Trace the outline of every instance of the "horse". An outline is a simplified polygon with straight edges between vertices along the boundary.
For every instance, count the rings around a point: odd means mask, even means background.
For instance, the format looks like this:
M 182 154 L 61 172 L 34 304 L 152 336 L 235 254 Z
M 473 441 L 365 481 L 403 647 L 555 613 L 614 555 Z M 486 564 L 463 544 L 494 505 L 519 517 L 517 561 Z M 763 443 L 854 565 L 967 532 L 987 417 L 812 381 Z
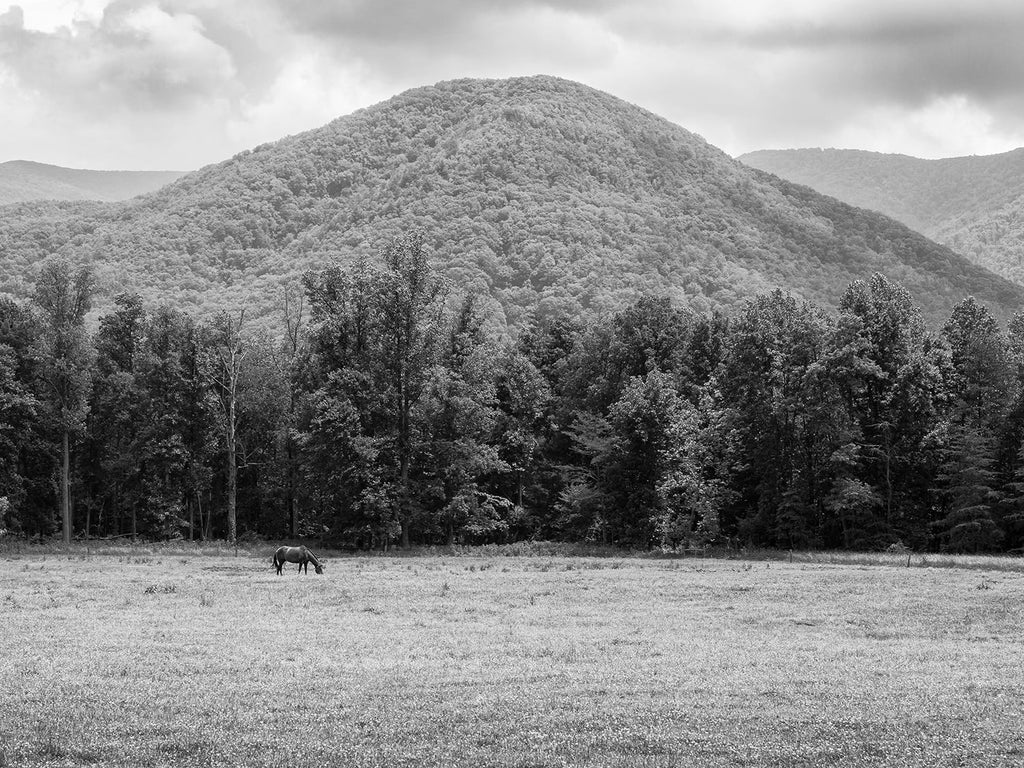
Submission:
M 283 574 L 283 567 L 286 562 L 299 563 L 298 573 L 302 573 L 304 569 L 308 575 L 308 563 L 314 564 L 316 574 L 323 574 L 324 564 L 309 550 L 304 546 L 293 547 L 282 546 L 275 551 L 273 562 L 279 576 Z

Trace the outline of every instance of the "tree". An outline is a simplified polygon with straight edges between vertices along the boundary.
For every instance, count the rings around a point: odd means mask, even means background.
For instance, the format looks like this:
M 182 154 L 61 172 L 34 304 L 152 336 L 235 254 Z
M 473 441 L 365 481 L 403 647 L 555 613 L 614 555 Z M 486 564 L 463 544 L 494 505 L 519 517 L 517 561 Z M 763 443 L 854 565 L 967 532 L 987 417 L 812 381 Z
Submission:
M 564 494 L 561 505 L 566 524 L 575 527 L 586 524 L 586 535 L 602 542 L 633 546 L 649 546 L 655 538 L 659 521 L 664 519 L 663 495 L 660 491 L 666 476 L 665 460 L 673 424 L 679 423 L 681 402 L 671 377 L 655 369 L 644 376 L 629 379 L 620 396 L 609 408 L 606 417 L 583 411 L 578 414 L 572 430 L 576 453 L 584 460 L 568 467 L 567 476 L 568 493 Z
M 996 523 L 993 512 L 1001 496 L 993 469 L 994 458 L 993 439 L 976 425 L 969 422 L 945 422 L 932 438 L 937 442 L 941 463 L 936 477 L 945 516 L 935 524 L 942 538 L 944 549 L 960 552 L 981 552 L 994 550 L 1002 540 L 1003 534 Z
M 756 297 L 736 323 L 718 376 L 721 408 L 720 427 L 727 439 L 726 466 L 732 467 L 727 504 L 721 508 L 721 526 L 728 533 L 737 532 L 752 542 L 776 546 L 803 546 L 819 544 L 822 535 L 824 503 L 829 475 L 829 459 L 834 449 L 834 398 L 822 368 L 830 322 L 817 308 L 777 291 Z
M 1015 393 L 1013 387 L 1014 365 L 1009 348 L 995 320 L 985 307 L 969 297 L 956 305 L 942 332 L 949 354 L 944 370 L 944 392 L 941 421 L 930 437 L 940 461 L 936 479 L 938 494 L 944 515 L 936 524 L 946 548 L 959 551 L 989 551 L 995 549 L 1004 537 L 994 518 L 1004 496 L 1004 486 L 1012 486 L 1012 466 L 1015 461 L 1014 439 L 1008 426 Z
M 848 445 L 844 449 L 845 477 L 867 483 L 880 500 L 878 525 L 872 524 L 876 545 L 910 537 L 910 531 L 922 531 L 930 513 L 928 504 L 932 468 L 924 440 L 936 423 L 940 378 L 941 349 L 926 332 L 919 308 L 906 289 L 876 273 L 867 282 L 853 281 L 841 299 L 836 333 L 831 342 L 829 367 L 851 417 Z M 846 529 L 844 536 L 852 535 L 868 544 L 862 537 L 865 530 L 858 534 Z M 861 511 L 869 508 L 858 502 Z
M 231 313 L 222 312 L 214 320 L 211 331 L 211 346 L 209 350 L 211 361 L 208 371 L 222 406 L 221 423 L 226 453 L 227 497 L 227 534 L 229 542 L 234 543 L 237 537 L 237 483 L 238 471 L 237 452 L 239 388 L 244 361 L 249 352 L 249 344 L 242 332 L 245 317 L 245 310 L 238 312 L 237 320 Z
M 712 381 L 696 406 L 683 399 L 668 426 L 661 459 L 665 471 L 657 488 L 662 503 L 656 525 L 662 547 L 671 548 L 693 541 L 711 543 L 720 535 L 722 511 L 732 496 L 729 435 L 723 424 L 726 413 L 720 406 L 717 385 Z
M 289 533 L 293 538 L 298 536 L 299 524 L 298 455 L 296 441 L 296 424 L 300 393 L 296 380 L 300 364 L 300 355 L 304 350 L 304 295 L 300 290 L 293 299 L 290 289 L 286 288 L 283 295 L 283 306 L 286 332 L 283 343 L 289 376 L 288 397 L 288 417 L 284 435 L 287 466 L 287 507 L 289 519 Z
M 125 511 L 130 517 L 130 532 L 133 539 L 138 535 L 138 511 L 144 506 L 141 502 L 141 421 L 144 412 L 143 398 L 137 378 L 139 358 L 144 337 L 145 314 L 140 296 L 133 294 L 122 294 L 115 298 L 115 310 L 100 319 L 99 329 L 94 339 L 95 362 L 88 421 L 88 443 L 87 474 L 92 477 L 87 533 L 91 528 L 93 506 L 97 508 L 99 526 L 103 527 L 105 514 L 119 521 Z
M 30 531 L 35 525 L 41 494 L 33 493 L 38 480 L 33 477 L 29 457 L 40 452 L 40 403 L 36 392 L 37 366 L 34 351 L 37 326 L 29 309 L 7 298 L 0 297 L 0 497 L 7 499 L 4 517 L 0 519 L 0 526 L 12 531 Z
M 519 349 L 509 348 L 500 355 L 496 379 L 496 391 L 498 416 L 495 435 L 499 456 L 509 468 L 510 478 L 513 484 L 506 495 L 513 500 L 522 520 L 536 517 L 539 499 L 529 498 L 526 490 L 535 488 L 535 477 L 540 465 L 541 440 L 544 428 L 543 417 L 550 398 L 550 390 L 542 375 L 532 363 Z
M 85 316 L 89 309 L 94 283 L 93 274 L 88 267 L 73 268 L 67 261 L 52 259 L 44 264 L 35 287 L 34 302 L 39 311 L 41 330 L 38 340 L 42 379 L 45 383 L 44 400 L 51 423 L 60 437 L 60 508 L 64 543 L 70 543 L 72 534 L 71 481 L 70 452 L 73 437 L 81 432 L 88 405 L 90 350 L 84 325 Z
M 384 368 L 392 384 L 392 419 L 399 472 L 398 484 L 399 504 L 398 516 L 401 526 L 401 542 L 404 549 L 410 545 L 410 526 L 414 514 L 410 480 L 411 462 L 415 451 L 412 417 L 414 407 L 423 391 L 432 359 L 437 353 L 437 344 L 448 288 L 447 284 L 433 273 L 428 264 L 422 231 L 394 239 L 383 251 L 384 270 L 377 290 L 378 332 L 382 345 Z
M 309 394 L 302 441 L 309 467 L 323 500 L 339 511 L 334 523 L 351 531 L 368 528 L 367 533 L 384 545 L 397 528 L 402 546 L 410 546 L 413 529 L 427 537 L 455 535 L 462 523 L 484 510 L 474 488 L 484 476 L 504 466 L 489 442 L 496 423 L 493 355 L 480 354 L 484 340 L 473 300 L 452 301 L 448 283 L 430 270 L 420 232 L 389 242 L 376 263 L 357 261 L 349 271 L 336 267 L 304 276 L 311 308 L 310 351 L 305 373 Z M 339 460 L 331 467 L 320 455 L 327 447 Z M 450 513 L 447 524 L 440 524 L 444 508 Z

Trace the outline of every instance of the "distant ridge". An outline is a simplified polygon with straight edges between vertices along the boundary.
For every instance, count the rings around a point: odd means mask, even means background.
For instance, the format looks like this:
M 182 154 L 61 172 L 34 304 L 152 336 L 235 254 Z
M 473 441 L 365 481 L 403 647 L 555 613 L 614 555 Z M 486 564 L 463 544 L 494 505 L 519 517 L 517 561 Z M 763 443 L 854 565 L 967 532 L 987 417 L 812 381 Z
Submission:
M 827 307 L 834 306 L 850 281 L 880 272 L 907 286 L 932 322 L 942 322 L 954 304 L 971 293 L 1005 319 L 1024 302 L 1024 290 L 882 215 L 855 208 L 737 162 L 700 137 L 648 111 L 579 83 L 540 76 L 502 80 L 455 80 L 413 90 L 310 131 L 264 145 L 185 176 L 152 194 L 119 203 L 25 203 L 0 210 L 0 290 L 25 297 L 40 261 L 53 252 L 95 264 L 107 300 L 119 290 L 137 290 L 150 300 L 192 306 L 204 313 L 246 305 L 251 316 L 280 317 L 282 285 L 296 285 L 304 270 L 373 253 L 393 236 L 422 228 L 436 264 L 458 287 L 482 294 L 493 323 L 517 328 L 540 316 L 567 313 L 578 316 L 620 308 L 646 294 L 663 294 L 698 311 L 730 307 L 755 294 L 779 288 Z
M 1024 147 L 1002 154 L 929 160 L 900 155 L 837 149 L 762 150 L 742 155 L 737 159 L 748 165 L 804 185 L 848 203 L 884 213 L 946 245 L 979 264 L 1024 284 Z
M 138 195 L 154 191 L 180 178 L 185 172 L 169 171 L 103 171 L 67 168 L 25 160 L 17 160 L 0 163 L 0 205 L 41 200 L 92 200 L 112 202 L 125 200 Z

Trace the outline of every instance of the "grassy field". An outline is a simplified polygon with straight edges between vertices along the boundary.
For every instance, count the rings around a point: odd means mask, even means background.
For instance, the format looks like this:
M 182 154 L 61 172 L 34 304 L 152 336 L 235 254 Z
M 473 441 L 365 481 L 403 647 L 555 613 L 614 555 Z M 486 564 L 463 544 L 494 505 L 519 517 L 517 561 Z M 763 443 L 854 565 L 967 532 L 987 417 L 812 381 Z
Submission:
M 27 551 L 0 552 L 0 675 L 0 766 L 52 765 L 173 766 L 1016 766 L 1024 764 L 1024 580 L 1019 561 L 919 562 L 907 569 L 906 556 L 865 562 L 766 561 L 486 555 L 335 556 L 322 576 L 274 575 L 270 553 L 121 548 L 98 554 Z

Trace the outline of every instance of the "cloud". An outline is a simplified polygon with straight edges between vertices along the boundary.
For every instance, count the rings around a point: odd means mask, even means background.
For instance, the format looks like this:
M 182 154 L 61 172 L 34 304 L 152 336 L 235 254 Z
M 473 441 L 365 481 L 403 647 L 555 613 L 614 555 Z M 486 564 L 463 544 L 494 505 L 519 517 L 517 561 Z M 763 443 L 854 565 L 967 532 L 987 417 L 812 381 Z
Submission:
M 816 24 L 785 24 L 768 26 L 748 34 L 744 40 L 756 49 L 767 53 L 798 52 L 804 61 L 824 65 L 815 69 L 819 82 L 827 79 L 847 91 L 919 107 L 929 100 L 957 95 L 994 105 L 1019 92 L 1020 75 L 1024 68 L 1024 46 L 1020 45 L 1024 28 L 1024 6 L 984 5 L 936 7 L 929 13 L 910 13 L 900 5 L 881 7 L 874 16 L 840 17 Z
M 339 59 L 357 60 L 379 80 L 418 86 L 434 80 L 473 76 L 575 71 L 580 72 L 604 65 L 616 55 L 616 40 L 582 0 L 507 3 L 496 0 L 435 0 L 431 2 L 409 2 L 405 0 L 352 0 L 336 3 L 291 3 L 281 0 L 276 5 L 283 21 L 293 33 L 323 45 Z
M 651 78 L 643 87 L 647 106 L 665 105 L 663 113 L 704 134 L 709 140 L 735 152 L 770 146 L 843 146 L 844 137 L 858 137 L 866 148 L 934 156 L 936 152 L 969 153 L 974 148 L 1007 149 L 1024 142 L 1024 93 L 1018 84 L 1024 68 L 1024 7 L 1016 0 L 952 0 L 938 4 L 921 0 L 840 0 L 823 4 L 817 0 L 791 0 L 781 3 L 689 1 L 684 13 L 668 15 L 651 3 L 632 9 L 623 4 L 607 11 L 607 17 L 624 39 L 624 48 L 643 62 Z M 685 97 L 673 102 L 660 80 Z M 956 113 L 954 120 L 934 126 L 927 121 Z
M 167 13 L 155 3 L 120 0 L 109 5 L 98 22 L 81 21 L 48 33 L 25 28 L 21 9 L 16 6 L 4 14 L 0 29 L 0 61 L 23 85 L 46 98 L 71 104 L 87 114 L 102 114 L 110 110 L 149 110 L 174 111 L 211 97 L 232 99 L 236 74 L 229 53 L 205 36 L 201 21 L 193 15 Z
M 0 11 L 0 102 L 7 113 L 0 137 L 0 160 L 27 155 L 19 146 L 56 148 L 69 140 L 81 142 L 83 155 L 95 157 L 111 150 L 103 136 L 117 136 L 134 156 L 175 157 L 143 164 L 186 167 L 221 159 L 243 148 L 315 126 L 409 88 L 451 78 L 552 74 L 590 84 L 664 115 L 733 153 L 769 146 L 834 146 L 856 139 L 866 148 L 922 154 L 1024 144 L 1024 90 L 1017 85 L 1024 63 L 1024 7 L 1016 0 L 831 0 L 783 0 L 774 4 L 756 0 L 523 0 L 517 3 L 485 0 L 33 0 L 30 9 Z

